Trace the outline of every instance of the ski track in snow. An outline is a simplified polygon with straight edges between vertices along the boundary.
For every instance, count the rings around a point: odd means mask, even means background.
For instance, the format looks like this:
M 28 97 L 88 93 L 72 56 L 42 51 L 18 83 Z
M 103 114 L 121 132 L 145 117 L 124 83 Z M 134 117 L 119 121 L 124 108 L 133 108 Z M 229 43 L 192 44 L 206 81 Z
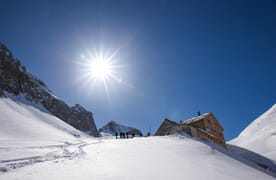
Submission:
M 5 172 L 6 172 L 20 168 L 38 163 L 49 161 L 53 161 L 53 162 L 57 163 L 64 160 L 70 160 L 74 158 L 80 158 L 86 155 L 86 153 L 83 149 L 86 145 L 96 144 L 101 142 L 101 140 L 95 140 L 95 142 L 89 142 L 81 141 L 72 143 L 68 142 L 63 143 L 65 144 L 51 145 L 37 146 L 15 147 L 0 147 L 0 153 L 1 155 L 4 151 L 8 151 L 11 152 L 21 150 L 19 151 L 39 150 L 43 149 L 47 151 L 47 153 L 41 153 L 40 155 L 23 157 L 22 158 L 2 159 L 0 159 L 0 172 L 4 173 Z M 0 143 L 1 145 L 1 140 Z
M 235 158 L 226 155 L 223 149 L 213 144 L 204 143 L 192 138 L 181 136 L 170 136 L 168 137 L 155 137 L 143 138 L 123 139 L 87 138 L 69 142 L 68 141 L 58 144 L 54 144 L 42 142 L 43 145 L 32 142 L 26 142 L 24 146 L 18 141 L 14 142 L 0 141 L 0 178 L 2 173 L 4 179 L 37 179 L 38 177 L 42 179 L 57 177 L 64 179 L 73 179 L 77 176 L 83 179 L 89 179 L 94 176 L 97 179 L 167 179 L 172 175 L 172 179 L 182 179 L 180 171 L 185 171 L 189 177 L 196 179 L 202 179 L 204 176 L 194 172 L 193 168 L 205 169 L 206 176 L 212 179 L 220 179 L 223 177 L 226 179 L 274 179 L 274 175 L 255 168 Z M 4 153 L 12 155 L 5 157 Z M 39 171 L 39 174 L 31 174 L 36 172 Z M 37 156 L 34 152 L 39 153 Z M 16 143 L 14 146 L 10 144 Z M 202 159 L 203 163 L 199 163 Z

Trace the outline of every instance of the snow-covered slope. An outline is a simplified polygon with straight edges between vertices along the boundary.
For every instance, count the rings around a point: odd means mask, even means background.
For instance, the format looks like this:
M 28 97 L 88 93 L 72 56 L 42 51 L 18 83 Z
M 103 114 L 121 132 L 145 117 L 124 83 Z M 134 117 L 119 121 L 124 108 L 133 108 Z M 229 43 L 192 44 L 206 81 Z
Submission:
M 0 99 L 0 179 L 2 179 L 1 172 L 4 172 L 34 164 L 38 162 L 53 161 L 77 157 L 83 155 L 83 152 L 81 148 L 84 144 L 80 139 L 90 136 L 74 128 L 60 119 L 51 114 L 40 104 L 26 99 L 24 94 L 16 96 L 6 93 Z
M 7 179 L 11 180 L 16 179 L 26 180 L 47 179 L 57 179 L 76 180 L 74 179 L 89 180 L 93 179 L 102 180 L 124 179 L 137 180 L 166 180 L 170 179 L 179 180 L 185 179 L 202 180 L 202 179 L 213 180 L 221 179 L 228 180 L 243 180 L 247 179 L 254 180 L 271 180 L 275 178 L 230 157 L 219 151 L 216 146 L 213 146 L 207 143 L 206 144 L 191 138 L 182 136 L 169 137 L 151 137 L 143 138 L 99 140 L 97 142 L 86 139 L 86 146 L 83 147 L 83 151 L 87 153 L 84 157 L 63 161 L 58 160 L 39 163 L 12 171 L 10 171 L 0 174 L 0 179 Z
M 242 132 L 238 137 L 228 142 L 228 143 L 246 148 L 252 151 L 256 152 L 273 160 L 276 161 L 276 104 L 273 106 L 266 112 L 260 116 L 255 120 L 246 128 Z
M 252 161 L 246 161 L 241 157 L 237 156 L 235 152 L 242 152 L 233 148 L 229 151 L 219 146 L 183 135 L 179 135 L 164 137 L 143 137 L 128 139 L 115 139 L 91 138 L 52 115 L 41 105 L 28 101 L 22 96 L 9 96 L 0 98 L 0 180 L 5 179 L 13 180 L 17 179 L 26 180 L 49 179 L 64 179 L 71 180 L 80 179 L 84 180 L 97 179 L 130 179 L 134 180 L 138 179 L 149 180 L 156 179 L 160 180 L 175 179 L 191 179 L 198 180 L 207 179 L 242 180 L 246 179 L 255 180 L 259 179 L 266 180 L 270 180 L 275 179 L 275 166 L 268 161 L 261 161 L 272 168 L 268 171 L 262 168 Z M 260 161 L 254 156 L 250 156 L 255 160 Z
M 54 142 L 63 141 L 74 140 L 76 136 L 85 136 L 85 135 L 68 124 L 47 112 L 47 110 L 41 105 L 37 103 L 29 101 L 25 99 L 24 95 L 14 96 L 7 94 L 6 97 L 1 97 L 0 100 L 0 141 L 6 141 L 17 140 L 15 141 L 25 140 L 36 141 L 34 140 L 43 141 L 56 141 Z

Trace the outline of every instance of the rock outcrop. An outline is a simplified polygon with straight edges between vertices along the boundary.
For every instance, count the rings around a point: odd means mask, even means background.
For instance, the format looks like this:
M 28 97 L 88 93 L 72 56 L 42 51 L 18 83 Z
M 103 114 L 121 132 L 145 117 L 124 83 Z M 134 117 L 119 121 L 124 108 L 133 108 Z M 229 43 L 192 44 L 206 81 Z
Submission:
M 15 95 L 24 94 L 26 99 L 40 103 L 51 113 L 62 120 L 74 127 L 93 136 L 97 136 L 99 135 L 93 118 L 93 114 L 78 104 L 72 107 L 68 106 L 65 102 L 56 97 L 47 87 L 45 83 L 28 72 L 25 67 L 21 64 L 19 60 L 13 57 L 12 53 L 6 48 L 6 46 L 0 43 L 0 96 L 4 96 L 4 91 Z
M 131 135 L 134 134 L 136 136 L 142 136 L 142 132 L 139 130 L 135 128 L 126 126 L 119 124 L 114 121 L 111 121 L 109 122 L 101 128 L 100 127 L 99 132 L 106 133 L 113 135 L 115 135 L 115 133 L 127 133 Z

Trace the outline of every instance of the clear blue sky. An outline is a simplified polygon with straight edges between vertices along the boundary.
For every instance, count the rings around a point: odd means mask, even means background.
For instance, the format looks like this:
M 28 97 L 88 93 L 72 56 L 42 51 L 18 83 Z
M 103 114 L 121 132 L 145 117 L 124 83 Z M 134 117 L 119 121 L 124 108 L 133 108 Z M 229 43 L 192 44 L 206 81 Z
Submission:
M 224 127 L 227 141 L 236 136 L 254 119 L 273 105 L 276 101 L 276 1 L 244 1 L 238 0 L 220 1 L 200 1 L 194 0 L 184 1 L 156 0 L 76 1 L 66 0 L 62 1 L 24 0 L 0 0 L 0 41 L 7 45 L 16 57 L 20 59 L 26 66 L 27 70 L 43 80 L 56 95 L 71 105 L 77 103 L 81 104 L 94 113 L 95 120 L 98 128 L 111 119 L 120 123 L 133 126 L 147 132 L 150 124 L 154 133 L 165 117 L 177 121 L 195 116 L 199 109 L 202 113 L 212 111 Z M 101 82 L 94 83 L 83 78 L 81 62 L 81 56 L 93 51 L 102 49 L 107 55 L 119 49 L 114 60 L 117 66 L 116 75 L 122 82 L 112 80 L 108 81 L 109 97 L 106 93 Z

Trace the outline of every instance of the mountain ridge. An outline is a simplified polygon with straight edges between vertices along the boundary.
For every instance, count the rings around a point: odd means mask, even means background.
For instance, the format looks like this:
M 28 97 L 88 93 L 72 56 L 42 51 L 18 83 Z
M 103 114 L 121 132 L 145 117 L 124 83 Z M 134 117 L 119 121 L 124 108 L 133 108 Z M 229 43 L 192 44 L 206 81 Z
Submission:
M 96 127 L 93 116 L 92 112 L 88 111 L 83 107 L 81 105 L 77 104 L 71 107 L 63 101 L 54 95 L 52 91 L 48 89 L 47 85 L 41 80 L 34 76 L 26 70 L 25 66 L 21 64 L 20 60 L 16 59 L 11 52 L 5 45 L 0 43 L 0 96 L 5 96 L 5 91 L 14 95 L 25 94 L 26 99 L 30 101 L 34 101 L 43 105 L 50 113 L 64 121 L 77 129 L 93 136 L 98 136 L 99 134 Z

